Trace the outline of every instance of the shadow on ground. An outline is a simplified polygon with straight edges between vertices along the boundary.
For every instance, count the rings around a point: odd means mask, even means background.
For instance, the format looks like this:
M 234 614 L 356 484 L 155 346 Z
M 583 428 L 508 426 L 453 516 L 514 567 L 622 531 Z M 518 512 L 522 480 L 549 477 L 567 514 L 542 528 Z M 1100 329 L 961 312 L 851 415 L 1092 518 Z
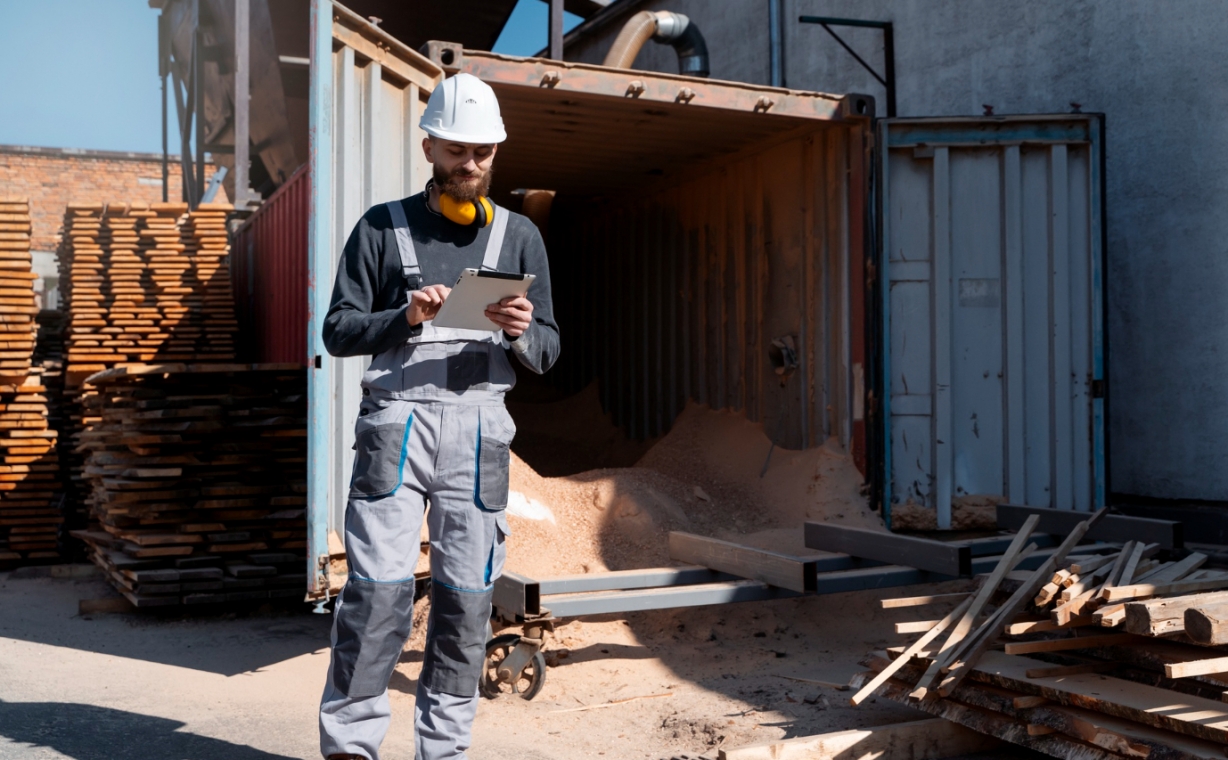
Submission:
M 218 739 L 180 731 L 185 724 L 178 721 L 87 704 L 50 702 L 7 702 L 0 700 L 0 737 L 36 748 L 48 748 L 74 760 L 274 760 L 295 760 L 288 756 L 271 753 Z
M 22 578 L 0 573 L 0 606 L 20 613 L 0 616 L 0 637 L 188 668 L 228 676 L 256 671 L 274 664 L 328 648 L 332 615 L 312 615 L 305 604 L 302 609 L 265 607 L 238 612 L 169 615 L 141 613 L 78 615 L 78 601 L 116 595 L 113 589 L 99 576 L 87 579 Z

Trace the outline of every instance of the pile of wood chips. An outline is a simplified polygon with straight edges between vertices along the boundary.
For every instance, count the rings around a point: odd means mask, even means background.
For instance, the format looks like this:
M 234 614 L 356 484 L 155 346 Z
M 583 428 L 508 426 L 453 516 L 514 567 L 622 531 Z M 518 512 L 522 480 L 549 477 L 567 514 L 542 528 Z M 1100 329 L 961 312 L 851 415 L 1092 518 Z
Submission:
M 876 694 L 909 705 L 998 738 L 1061 758 L 1224 758 L 1228 735 L 1228 653 L 1207 647 L 1228 642 L 1228 592 L 1198 593 L 1228 588 L 1228 573 L 1201 568 L 1208 558 L 1196 552 L 1164 562 L 1156 557 L 1159 546 L 1138 542 L 1073 550 L 1103 510 L 1080 525 L 1038 570 L 1013 571 L 1028 552 L 1023 546 L 1037 522 L 1033 516 L 1023 528 L 997 568 L 971 593 L 883 601 L 886 608 L 942 603 L 956 605 L 943 619 L 897 625 L 897 631 L 925 631 L 912 645 L 872 654 L 865 664 L 874 671 L 854 677 L 855 705 Z
M 92 559 L 122 594 L 138 607 L 205 604 L 278 598 L 303 598 L 306 585 L 306 371 L 299 365 L 170 364 L 112 368 L 88 379 L 98 392 L 89 402 L 100 423 L 82 434 L 82 448 L 89 453 L 84 471 L 92 487 L 88 500 L 98 527 L 72 533 L 89 544 Z
M 33 560 L 48 560 L 58 558 L 58 533 L 63 519 L 57 500 L 58 463 L 55 449 L 57 432 L 48 427 L 47 399 L 42 382 L 42 369 L 32 366 L 37 327 L 35 319 L 39 312 L 36 303 L 30 246 L 31 222 L 27 198 L 0 198 L 0 564 L 8 566 Z

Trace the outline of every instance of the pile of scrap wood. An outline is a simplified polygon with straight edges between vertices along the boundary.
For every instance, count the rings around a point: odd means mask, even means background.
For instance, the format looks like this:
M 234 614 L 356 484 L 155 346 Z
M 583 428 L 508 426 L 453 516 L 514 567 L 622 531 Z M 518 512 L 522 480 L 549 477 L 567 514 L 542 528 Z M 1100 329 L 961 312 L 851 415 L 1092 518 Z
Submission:
M 946 602 L 955 606 L 941 619 L 899 625 L 896 630 L 925 631 L 912 645 L 872 654 L 866 664 L 874 671 L 855 677 L 854 705 L 879 694 L 993 736 L 1062 758 L 1223 758 L 1228 740 L 1228 706 L 1220 700 L 1228 688 L 1228 653 L 1206 647 L 1228 641 L 1228 631 L 1220 622 L 1228 617 L 1228 592 L 1206 593 L 1228 587 L 1228 573 L 1205 568 L 1206 556 L 1196 553 L 1162 562 L 1158 546 L 1131 539 L 1102 553 L 1070 555 L 1077 542 L 1105 515 L 1103 510 L 1080 523 L 1057 551 L 1035 572 L 1013 572 L 1037 523 L 1034 517 L 1024 524 L 996 569 L 972 593 L 885 601 L 885 608 Z
M 0 562 L 8 566 L 33 560 L 49 560 L 59 557 L 58 535 L 63 517 L 57 501 L 59 467 L 55 451 L 57 433 L 48 427 L 48 410 L 41 368 L 33 367 L 37 309 L 34 287 L 36 276 L 31 270 L 29 205 L 25 198 L 0 198 Z
M 88 501 L 96 528 L 73 532 L 90 546 L 91 558 L 136 607 L 184 605 L 303 596 L 306 582 L 306 372 L 300 365 L 175 365 L 117 367 L 88 378 L 97 391 L 90 404 L 100 423 L 82 434 L 81 448 L 87 455 L 85 473 L 92 487 Z

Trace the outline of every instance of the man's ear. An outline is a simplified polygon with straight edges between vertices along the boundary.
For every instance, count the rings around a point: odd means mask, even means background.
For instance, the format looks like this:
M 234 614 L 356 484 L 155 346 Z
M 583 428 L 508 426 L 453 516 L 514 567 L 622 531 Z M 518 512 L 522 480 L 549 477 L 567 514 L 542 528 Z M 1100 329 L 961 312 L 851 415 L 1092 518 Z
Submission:
M 434 161 L 432 147 L 432 143 L 431 138 L 428 136 L 423 138 L 422 143 L 422 147 L 426 160 L 433 165 Z

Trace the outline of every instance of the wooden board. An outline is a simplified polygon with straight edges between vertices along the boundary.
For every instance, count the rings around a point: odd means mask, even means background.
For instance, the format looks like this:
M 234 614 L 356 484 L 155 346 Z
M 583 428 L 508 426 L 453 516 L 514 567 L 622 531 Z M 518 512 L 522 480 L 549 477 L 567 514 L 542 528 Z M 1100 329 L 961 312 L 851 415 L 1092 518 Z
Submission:
M 856 729 L 723 749 L 718 754 L 718 760 L 922 760 L 952 757 L 969 753 L 990 751 L 1000 745 L 1000 741 L 942 719 L 925 719 L 906 723 L 891 724 L 865 729 Z

